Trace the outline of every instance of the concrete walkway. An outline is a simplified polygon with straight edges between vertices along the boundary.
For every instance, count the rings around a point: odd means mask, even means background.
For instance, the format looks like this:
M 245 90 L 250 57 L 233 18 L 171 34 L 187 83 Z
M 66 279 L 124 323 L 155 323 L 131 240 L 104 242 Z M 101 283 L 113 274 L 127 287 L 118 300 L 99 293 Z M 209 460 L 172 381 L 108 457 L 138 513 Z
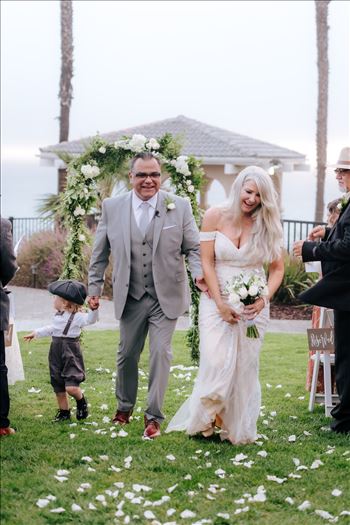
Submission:
M 54 312 L 53 305 L 53 297 L 48 291 L 39 289 L 11 286 L 7 287 L 11 290 L 14 301 L 15 309 L 15 322 L 17 331 L 29 331 L 51 323 L 52 316 Z M 311 327 L 311 321 L 270 320 L 267 332 L 282 333 L 306 333 L 306 329 Z M 114 330 L 119 325 L 114 316 L 114 309 L 112 301 L 102 300 L 100 310 L 100 321 L 94 325 L 87 327 L 87 330 Z M 177 324 L 176 330 L 187 330 L 189 324 L 188 317 L 184 316 L 179 318 Z

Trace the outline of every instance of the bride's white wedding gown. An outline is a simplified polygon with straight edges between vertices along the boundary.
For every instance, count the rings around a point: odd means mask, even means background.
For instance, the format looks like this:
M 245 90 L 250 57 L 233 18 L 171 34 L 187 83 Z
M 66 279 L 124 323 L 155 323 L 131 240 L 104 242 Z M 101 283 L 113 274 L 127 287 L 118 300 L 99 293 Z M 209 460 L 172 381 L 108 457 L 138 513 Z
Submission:
M 256 423 L 260 412 L 261 394 L 259 379 L 259 356 L 263 338 L 269 319 L 269 309 L 267 305 L 254 320 L 259 332 L 260 337 L 256 339 L 246 337 L 247 324 L 244 320 L 232 325 L 222 319 L 213 300 L 202 293 L 200 301 L 199 319 L 200 341 L 200 362 L 198 374 L 192 394 L 180 408 L 168 425 L 166 432 L 181 430 L 191 435 L 205 431 L 210 432 L 215 420 L 220 421 L 221 432 L 220 436 L 222 440 L 226 439 L 235 444 L 254 442 L 257 437 Z M 224 233 L 218 231 L 201 233 L 201 241 L 215 240 L 215 268 L 221 292 L 229 278 L 246 270 L 258 270 L 264 273 L 262 256 L 254 254 L 250 241 L 238 249 Z

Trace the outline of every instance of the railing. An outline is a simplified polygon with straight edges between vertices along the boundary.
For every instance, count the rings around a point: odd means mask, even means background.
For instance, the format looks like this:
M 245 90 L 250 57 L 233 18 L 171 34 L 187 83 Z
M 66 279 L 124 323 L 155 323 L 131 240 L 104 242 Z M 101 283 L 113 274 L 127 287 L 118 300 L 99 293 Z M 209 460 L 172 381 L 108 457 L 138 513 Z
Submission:
M 301 240 L 307 238 L 309 233 L 315 226 L 320 224 L 324 225 L 325 223 L 307 221 L 287 220 L 282 221 L 284 236 L 284 245 L 289 253 L 292 249 L 294 241 Z
M 29 237 L 34 233 L 45 230 L 55 231 L 55 223 L 54 219 L 41 217 L 35 218 L 18 218 L 10 217 L 13 227 L 13 231 L 14 245 L 20 240 L 22 236 Z M 284 235 L 284 245 L 287 250 L 291 251 L 294 242 L 306 238 L 313 227 L 318 224 L 325 224 L 310 221 L 282 220 Z
M 38 217 L 24 218 L 20 218 L 8 217 L 12 224 L 13 236 L 13 241 L 15 246 L 22 237 L 29 237 L 33 234 L 40 231 L 54 231 L 55 227 L 55 223 L 54 219 L 50 218 Z

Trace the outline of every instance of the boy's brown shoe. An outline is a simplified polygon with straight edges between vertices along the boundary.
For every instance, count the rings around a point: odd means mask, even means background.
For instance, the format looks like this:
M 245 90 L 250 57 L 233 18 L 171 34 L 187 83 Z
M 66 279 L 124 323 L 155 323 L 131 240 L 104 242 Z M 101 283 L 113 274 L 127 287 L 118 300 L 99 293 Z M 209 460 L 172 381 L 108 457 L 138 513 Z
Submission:
M 122 426 L 126 424 L 129 424 L 130 420 L 130 417 L 132 413 L 132 410 L 127 412 L 118 410 L 117 411 L 112 420 L 113 423 Z

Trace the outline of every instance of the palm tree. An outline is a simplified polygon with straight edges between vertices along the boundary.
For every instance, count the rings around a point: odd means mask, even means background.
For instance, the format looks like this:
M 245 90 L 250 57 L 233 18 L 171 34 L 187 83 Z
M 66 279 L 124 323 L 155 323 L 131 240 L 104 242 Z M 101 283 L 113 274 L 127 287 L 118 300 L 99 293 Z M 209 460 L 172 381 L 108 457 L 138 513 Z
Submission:
M 73 9 L 71 0 L 61 0 L 60 4 L 61 12 L 61 71 L 59 97 L 60 101 L 60 115 L 59 120 L 60 124 L 59 135 L 59 142 L 67 141 L 69 136 L 69 123 L 70 109 L 73 96 L 72 82 L 73 72 Z M 59 169 L 58 178 L 58 192 L 64 190 L 66 179 L 66 169 Z
M 318 84 L 317 128 L 316 134 L 317 162 L 317 184 L 316 197 L 315 222 L 322 222 L 324 215 L 324 192 L 327 157 L 327 126 L 328 104 L 328 74 L 329 70 L 328 53 L 328 5 L 330 0 L 315 0 L 316 14 L 317 50 Z

